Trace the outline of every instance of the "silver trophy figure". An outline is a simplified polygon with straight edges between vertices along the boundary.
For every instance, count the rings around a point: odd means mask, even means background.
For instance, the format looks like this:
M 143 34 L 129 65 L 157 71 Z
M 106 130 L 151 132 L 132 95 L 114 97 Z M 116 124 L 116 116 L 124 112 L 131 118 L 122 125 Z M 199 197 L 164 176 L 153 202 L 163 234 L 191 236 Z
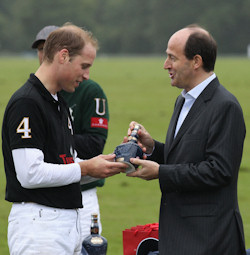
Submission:
M 128 142 L 117 146 L 114 152 L 116 155 L 116 159 L 114 159 L 118 162 L 122 162 L 128 165 L 128 167 L 126 171 L 126 173 L 130 173 L 135 171 L 137 167 L 137 165 L 135 165 L 130 162 L 130 158 L 134 158 L 138 157 L 142 159 L 143 157 L 143 152 L 141 148 L 137 143 L 138 138 L 138 134 L 137 134 L 140 127 L 139 125 L 135 125 L 134 129 L 132 130 L 131 134 L 128 138 Z

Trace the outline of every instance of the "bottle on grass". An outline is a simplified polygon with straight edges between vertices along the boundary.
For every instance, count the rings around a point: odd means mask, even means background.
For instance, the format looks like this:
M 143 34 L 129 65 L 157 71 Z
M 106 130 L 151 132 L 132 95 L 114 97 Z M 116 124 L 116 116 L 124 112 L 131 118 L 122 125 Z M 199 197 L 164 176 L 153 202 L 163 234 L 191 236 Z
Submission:
M 91 234 L 87 237 L 84 240 L 82 244 L 82 255 L 86 254 L 87 255 L 106 255 L 107 249 L 107 242 L 106 238 L 105 238 L 99 234 L 98 214 L 95 213 L 91 215 Z

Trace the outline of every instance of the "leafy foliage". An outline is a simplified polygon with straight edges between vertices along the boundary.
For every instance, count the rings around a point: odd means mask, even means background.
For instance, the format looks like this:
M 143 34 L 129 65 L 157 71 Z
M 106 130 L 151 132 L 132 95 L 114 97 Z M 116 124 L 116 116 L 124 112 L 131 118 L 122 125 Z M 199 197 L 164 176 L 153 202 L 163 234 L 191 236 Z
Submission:
M 170 35 L 175 31 L 183 27 L 192 23 L 197 23 L 207 28 L 213 35 L 220 46 L 219 53 L 245 53 L 247 46 L 250 42 L 249 24 L 250 24 L 250 0 L 209 0 L 192 0 L 188 1 L 182 0 L 177 1 L 161 0 L 89 0 L 45 0 L 41 1 L 33 0 L 1 0 L 0 7 L 0 28 L 1 32 L 0 45 L 0 51 L 18 52 L 30 50 L 31 43 L 40 29 L 47 25 L 61 25 L 68 21 L 92 31 L 99 40 L 101 47 L 101 53 L 124 54 L 130 54 L 134 53 L 145 54 L 153 54 L 162 52 L 166 46 L 167 41 Z

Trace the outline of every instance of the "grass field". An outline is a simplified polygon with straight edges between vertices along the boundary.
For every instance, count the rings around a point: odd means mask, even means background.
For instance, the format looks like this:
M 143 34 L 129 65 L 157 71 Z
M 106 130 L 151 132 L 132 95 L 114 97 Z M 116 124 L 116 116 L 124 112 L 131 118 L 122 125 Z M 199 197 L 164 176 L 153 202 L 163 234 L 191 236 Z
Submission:
M 91 78 L 95 80 L 101 84 L 108 98 L 110 113 L 109 134 L 104 153 L 111 153 L 118 144 L 120 144 L 127 131 L 130 121 L 135 120 L 143 124 L 155 139 L 164 141 L 169 121 L 172 114 L 174 102 L 180 90 L 171 87 L 167 72 L 163 70 L 164 57 L 101 57 L 96 59 L 91 71 Z M 106 180 L 106 185 L 102 188 L 98 189 L 98 193 L 101 211 L 101 216 L 103 227 L 103 234 L 108 240 L 108 255 L 123 255 L 122 236 L 122 230 L 136 225 L 157 222 L 158 218 L 160 199 L 160 191 L 156 180 L 147 182 L 142 180 L 129 178 L 121 174 Z M 250 82 L 250 60 L 245 58 L 218 57 L 215 71 L 222 84 L 237 97 L 243 109 L 247 130 L 250 126 L 249 88 Z M 34 72 L 38 66 L 38 59 L 12 58 L 0 58 L 0 116 L 1 122 L 5 107 L 12 93 L 25 82 L 30 72 Z M 250 197 L 250 137 L 247 131 L 241 169 L 239 176 L 238 194 L 240 208 L 244 222 L 246 245 L 250 249 Z M 7 219 L 11 205 L 4 200 L 5 192 L 5 179 L 2 156 L 0 158 L 0 255 L 9 255 L 7 244 Z

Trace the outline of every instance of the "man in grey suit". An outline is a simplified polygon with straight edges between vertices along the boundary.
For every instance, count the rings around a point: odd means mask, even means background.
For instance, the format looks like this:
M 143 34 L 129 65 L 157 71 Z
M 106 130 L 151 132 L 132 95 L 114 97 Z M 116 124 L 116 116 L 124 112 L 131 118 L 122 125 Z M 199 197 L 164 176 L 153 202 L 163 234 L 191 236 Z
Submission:
M 139 137 L 138 141 L 146 154 L 149 154 L 147 160 L 141 159 L 131 159 L 132 163 L 141 166 L 134 172 L 127 175 L 141 178 L 146 180 L 159 179 L 160 188 L 162 193 L 159 224 L 159 251 L 161 255 L 237 255 L 246 254 L 244 236 L 243 225 L 239 209 L 237 195 L 237 183 L 245 136 L 245 125 L 242 110 L 236 98 L 221 85 L 214 72 L 214 68 L 217 52 L 217 46 L 215 41 L 208 31 L 196 25 L 191 25 L 180 30 L 173 34 L 169 40 L 166 52 L 167 56 L 163 69 L 168 70 L 171 81 L 171 85 L 182 89 L 182 93 L 177 99 L 164 144 L 154 140 L 142 125 L 138 133 Z M 132 121 L 128 131 L 129 136 L 136 122 Z M 128 141 L 125 137 L 124 142 Z

